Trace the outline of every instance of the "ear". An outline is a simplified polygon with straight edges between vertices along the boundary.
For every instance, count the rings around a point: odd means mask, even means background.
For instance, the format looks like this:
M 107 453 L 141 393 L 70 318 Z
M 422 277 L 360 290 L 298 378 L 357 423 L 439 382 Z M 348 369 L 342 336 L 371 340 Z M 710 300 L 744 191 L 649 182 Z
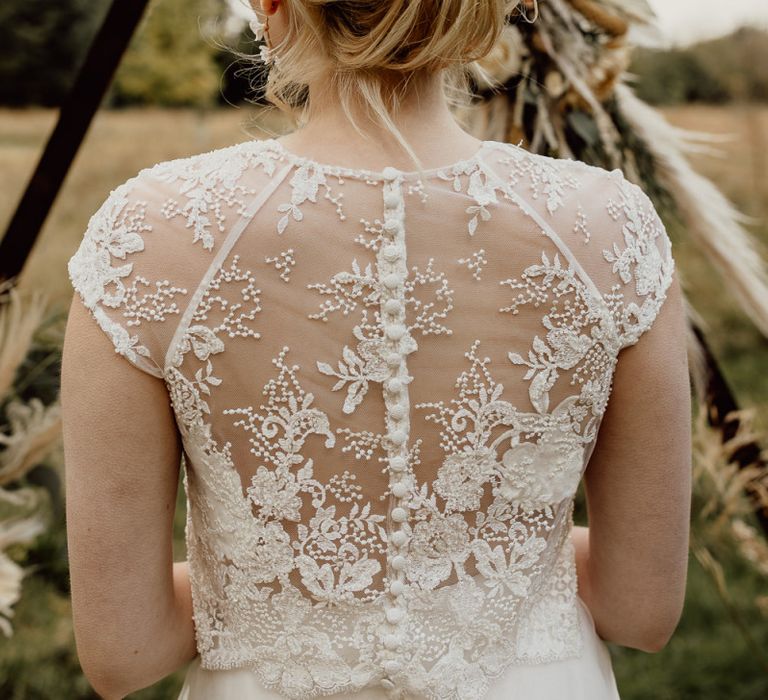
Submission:
M 262 11 L 265 15 L 271 15 L 275 14 L 278 10 L 280 6 L 280 0 L 260 0 L 260 3 Z

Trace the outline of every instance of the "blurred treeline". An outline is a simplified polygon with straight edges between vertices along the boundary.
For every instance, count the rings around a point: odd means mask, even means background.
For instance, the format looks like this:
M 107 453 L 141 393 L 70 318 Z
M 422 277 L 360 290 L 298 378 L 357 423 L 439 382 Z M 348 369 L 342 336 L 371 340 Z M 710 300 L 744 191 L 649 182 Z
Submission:
M 105 106 L 141 105 L 210 107 L 247 100 L 258 102 L 261 96 L 258 67 L 237 57 L 236 53 L 257 54 L 257 45 L 246 23 L 233 17 L 227 0 L 152 0 L 104 100 Z M 66 95 L 90 44 L 112 0 L 4 0 L 0 5 L 0 106 L 59 106 Z M 665 50 L 636 49 L 631 70 L 637 77 L 636 89 L 641 97 L 652 104 L 767 102 L 768 96 L 768 32 L 745 27 L 728 36 L 687 47 Z
M 205 107 L 258 99 L 258 73 L 234 52 L 257 54 L 257 44 L 246 23 L 233 17 L 226 0 L 151 0 L 104 101 L 104 106 L 115 107 L 140 104 Z M 68 93 L 93 38 L 108 10 L 112 0 L 3 0 L 0 4 L 0 106 L 59 106 Z
M 745 27 L 728 36 L 699 43 L 689 47 L 661 51 L 644 49 L 636 50 L 630 71 L 639 76 L 635 87 L 640 97 L 650 103 L 668 105 L 692 103 L 768 102 L 768 32 Z

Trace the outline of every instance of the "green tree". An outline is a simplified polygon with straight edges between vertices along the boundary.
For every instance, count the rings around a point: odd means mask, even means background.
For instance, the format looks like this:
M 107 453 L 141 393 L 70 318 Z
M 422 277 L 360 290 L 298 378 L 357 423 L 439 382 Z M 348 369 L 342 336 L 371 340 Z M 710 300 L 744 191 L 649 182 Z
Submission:
M 743 28 L 728 36 L 699 43 L 689 47 L 664 51 L 639 50 L 635 53 L 631 72 L 638 76 L 637 91 L 641 98 L 653 104 L 670 104 L 696 102 L 715 103 L 734 101 L 764 101 L 768 99 L 768 72 L 764 68 L 768 63 L 768 32 L 750 28 Z
M 215 59 L 217 48 L 211 34 L 215 20 L 224 12 L 222 0 L 152 0 L 119 68 L 109 94 L 109 102 L 114 105 L 137 104 L 157 104 L 167 106 L 207 106 L 216 102 L 220 81 L 220 70 Z
M 4 0 L 0 5 L 0 104 L 11 106 L 39 105 L 58 106 L 68 92 L 94 34 L 102 20 L 109 4 L 109 0 Z
M 743 27 L 727 37 L 705 42 L 693 47 L 693 51 L 701 64 L 710 75 L 714 75 L 727 89 L 732 99 L 739 101 L 759 101 L 768 99 L 768 32 L 753 28 Z

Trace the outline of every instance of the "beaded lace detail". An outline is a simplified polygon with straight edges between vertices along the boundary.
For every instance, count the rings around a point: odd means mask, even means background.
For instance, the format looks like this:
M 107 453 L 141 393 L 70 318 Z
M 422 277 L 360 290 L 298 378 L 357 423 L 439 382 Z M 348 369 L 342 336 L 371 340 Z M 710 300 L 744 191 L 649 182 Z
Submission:
M 198 649 L 205 669 L 250 667 L 263 685 L 291 699 L 324 696 L 379 685 L 394 698 L 479 699 L 510 664 L 548 662 L 581 654 L 574 552 L 570 537 L 574 496 L 593 449 L 621 350 L 638 342 L 657 316 L 675 270 L 669 238 L 648 197 L 619 173 L 535 155 L 509 144 L 486 140 L 471 158 L 418 175 L 388 167 L 380 172 L 328 166 L 294 154 L 269 138 L 158 164 L 118 186 L 93 216 L 68 269 L 73 287 L 120 354 L 137 368 L 164 380 L 182 438 L 188 511 L 186 532 Z

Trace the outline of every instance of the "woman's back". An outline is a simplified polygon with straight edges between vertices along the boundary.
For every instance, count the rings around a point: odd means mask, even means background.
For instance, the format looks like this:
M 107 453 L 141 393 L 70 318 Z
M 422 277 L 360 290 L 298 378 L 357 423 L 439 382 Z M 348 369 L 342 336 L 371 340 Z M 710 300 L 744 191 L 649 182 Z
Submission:
M 566 660 L 583 652 L 571 531 L 573 498 L 594 448 L 620 353 L 652 326 L 672 281 L 674 266 L 669 239 L 648 198 L 619 173 L 535 155 L 509 144 L 485 140 L 471 158 L 424 172 L 345 170 L 300 157 L 273 138 L 159 164 L 118 187 L 91 220 L 83 244 L 68 265 L 73 285 L 122 356 L 166 383 L 184 445 L 188 502 L 187 541 L 197 640 L 203 668 L 254 667 L 262 684 L 290 698 L 353 691 L 372 685 L 434 698 L 480 698 L 509 665 Z

